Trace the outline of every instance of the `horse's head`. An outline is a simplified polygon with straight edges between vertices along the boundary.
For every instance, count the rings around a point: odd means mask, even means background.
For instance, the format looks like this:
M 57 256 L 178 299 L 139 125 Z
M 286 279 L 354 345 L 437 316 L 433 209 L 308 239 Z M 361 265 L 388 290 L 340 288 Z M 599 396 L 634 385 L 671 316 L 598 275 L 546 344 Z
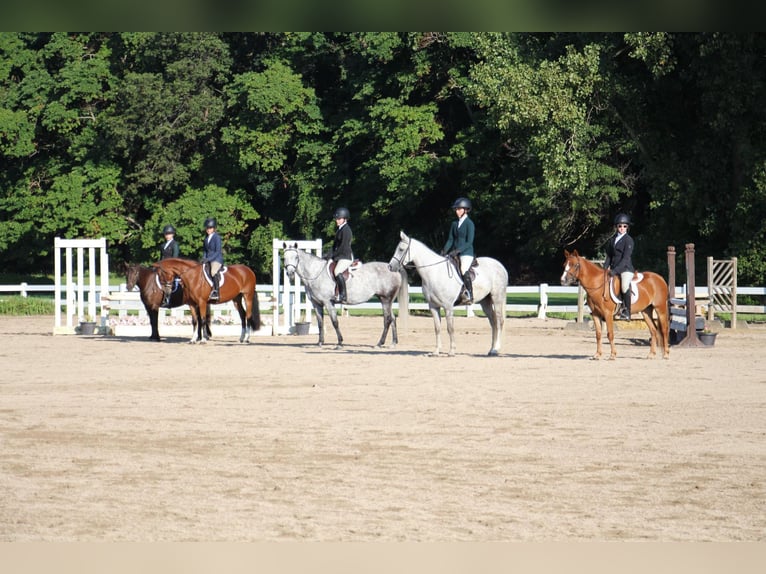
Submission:
M 402 231 L 400 231 L 400 240 L 394 253 L 389 263 L 389 269 L 394 272 L 398 271 L 407 264 L 411 262 L 411 239 Z
M 162 264 L 155 264 L 152 268 L 156 274 L 163 292 L 168 295 L 173 292 L 173 285 L 175 280 L 176 274 L 173 270 L 167 269 Z
M 566 286 L 574 284 L 579 280 L 580 268 L 580 256 L 576 250 L 570 253 L 570 252 L 564 249 L 565 260 L 563 266 L 565 267 L 560 280 L 561 285 Z
M 299 262 L 298 259 L 298 247 L 297 242 L 294 245 L 290 246 L 283 242 L 283 263 L 286 271 L 291 281 L 293 280 Z
M 127 264 L 127 262 L 125 266 L 126 280 L 126 287 L 128 291 L 132 291 L 138 283 L 139 278 L 140 274 L 140 266 L 137 264 Z

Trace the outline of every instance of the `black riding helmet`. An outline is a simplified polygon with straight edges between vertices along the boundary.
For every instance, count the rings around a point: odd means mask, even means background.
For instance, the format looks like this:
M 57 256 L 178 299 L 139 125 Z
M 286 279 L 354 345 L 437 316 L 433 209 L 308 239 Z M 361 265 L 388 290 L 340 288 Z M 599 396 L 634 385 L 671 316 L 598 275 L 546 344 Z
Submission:
M 468 198 L 463 197 L 459 197 L 452 205 L 452 209 L 463 208 L 470 212 L 472 207 L 471 202 Z
M 614 225 L 622 224 L 631 225 L 630 219 L 628 215 L 624 213 L 619 213 L 616 217 L 614 221 Z
M 163 228 L 162 233 L 163 235 L 168 234 L 176 234 L 176 231 L 173 225 L 167 225 Z
M 345 207 L 340 207 L 335 210 L 335 211 L 333 215 L 333 219 L 337 219 L 342 218 L 348 220 L 350 219 L 350 214 L 349 210 Z
M 204 225 L 205 229 L 212 228 L 216 228 L 217 226 L 215 218 L 210 217 L 212 218 L 207 218 L 204 223 Z

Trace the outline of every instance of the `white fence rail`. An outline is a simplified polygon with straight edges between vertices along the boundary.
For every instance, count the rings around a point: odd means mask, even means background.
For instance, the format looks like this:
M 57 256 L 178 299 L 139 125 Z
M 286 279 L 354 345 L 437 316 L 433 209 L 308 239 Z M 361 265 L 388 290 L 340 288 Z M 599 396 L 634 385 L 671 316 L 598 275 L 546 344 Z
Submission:
M 506 308 L 506 312 L 523 312 L 536 313 L 539 318 L 545 318 L 548 313 L 589 313 L 587 306 L 579 307 L 577 303 L 566 305 L 554 305 L 549 303 L 549 296 L 555 294 L 577 295 L 580 289 L 575 286 L 566 287 L 542 284 L 537 286 L 509 286 L 506 290 L 508 297 L 512 300 L 514 295 L 522 295 L 537 294 L 537 302 L 521 304 L 509 303 Z M 40 285 L 21 283 L 13 285 L 0 285 L 0 293 L 16 294 L 26 297 L 33 293 L 54 295 L 55 285 Z M 272 285 L 257 285 L 262 312 L 270 310 L 274 300 L 283 305 L 284 290 L 279 293 L 279 297 L 274 297 Z M 120 306 L 110 305 L 121 313 L 136 311 L 141 315 L 146 313 L 136 291 L 134 297 L 121 297 Z M 737 296 L 766 296 L 766 287 L 737 287 Z M 425 302 L 412 300 L 412 295 L 422 295 L 422 287 L 410 286 L 410 309 L 425 310 L 429 307 Z M 766 314 L 766 305 L 746 305 L 737 303 L 737 313 Z M 213 311 L 216 316 L 229 314 L 234 311 L 233 304 L 213 305 Z M 356 309 L 380 309 L 380 304 L 374 300 L 352 307 Z M 695 298 L 708 298 L 708 288 L 703 286 L 695 288 Z M 177 314 L 184 315 L 186 306 L 171 310 L 162 310 L 171 316 Z M 109 286 L 110 293 L 125 292 L 125 284 Z M 677 287 L 675 296 L 683 298 L 686 296 L 686 285 Z M 469 314 L 481 309 L 478 303 L 468 307 Z

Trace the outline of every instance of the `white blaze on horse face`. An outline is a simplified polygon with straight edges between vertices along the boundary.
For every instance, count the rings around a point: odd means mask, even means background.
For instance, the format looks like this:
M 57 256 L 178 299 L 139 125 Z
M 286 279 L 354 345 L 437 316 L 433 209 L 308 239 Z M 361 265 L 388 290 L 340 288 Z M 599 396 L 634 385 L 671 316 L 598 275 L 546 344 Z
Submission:
M 568 274 L 570 267 L 568 261 L 565 266 L 564 271 L 560 279 L 561 284 L 566 284 L 568 279 Z

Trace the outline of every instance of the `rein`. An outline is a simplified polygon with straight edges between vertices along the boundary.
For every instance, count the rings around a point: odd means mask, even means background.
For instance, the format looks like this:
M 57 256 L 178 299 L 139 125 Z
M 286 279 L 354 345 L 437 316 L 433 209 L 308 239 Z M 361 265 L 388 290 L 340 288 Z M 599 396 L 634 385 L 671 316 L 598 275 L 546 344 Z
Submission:
M 195 263 L 195 265 L 190 267 L 182 272 L 178 273 L 179 280 L 183 280 L 184 275 L 191 271 L 196 270 L 204 265 L 203 263 Z M 157 272 L 165 273 L 165 269 L 160 265 Z M 172 281 L 164 283 L 170 284 Z
M 579 258 L 573 269 L 574 272 L 568 271 L 567 270 L 567 274 L 575 278 L 575 279 L 583 288 L 588 294 L 590 296 L 591 291 L 602 290 L 606 285 L 606 279 L 603 280 L 600 285 L 592 287 L 588 287 L 582 284 L 582 282 L 579 277 L 581 269 Z
M 303 280 L 305 282 L 312 282 L 321 276 L 325 269 L 326 265 L 322 265 L 321 269 L 319 271 L 315 277 L 309 278 L 304 277 Z M 292 251 L 296 252 L 298 259 L 300 263 L 300 257 L 299 250 L 293 247 L 284 249 L 285 253 L 288 251 Z M 297 272 L 297 265 L 291 264 L 285 264 L 285 269 L 288 270 L 291 266 L 296 274 Z
M 446 262 L 448 265 L 448 269 L 451 269 L 449 258 L 445 257 L 441 260 L 436 262 L 424 265 L 416 265 L 411 259 L 409 263 L 403 263 L 403 261 L 411 252 L 411 246 L 412 238 L 410 237 L 408 241 L 406 250 L 402 254 L 402 256 L 398 258 L 394 256 L 393 259 L 397 261 L 403 268 L 408 269 L 421 269 L 439 265 Z

